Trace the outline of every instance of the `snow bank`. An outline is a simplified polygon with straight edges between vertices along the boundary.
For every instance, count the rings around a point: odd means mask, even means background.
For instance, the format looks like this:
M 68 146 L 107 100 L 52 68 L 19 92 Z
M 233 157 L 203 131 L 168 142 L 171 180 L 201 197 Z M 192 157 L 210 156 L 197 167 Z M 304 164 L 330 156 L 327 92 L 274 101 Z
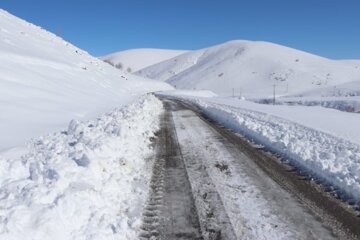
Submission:
M 127 74 L 92 56 L 44 29 L 22 20 L 0 9 L 0 151 L 23 144 L 30 138 L 56 131 L 64 127 L 72 119 L 86 120 L 127 103 L 137 96 L 152 91 L 172 89 L 169 85 L 162 83 Z
M 127 106 L 113 111 L 103 115 L 96 120 L 83 122 L 71 121 L 67 130 L 42 137 L 29 142 L 27 153 L 20 158 L 10 158 L 6 155 L 0 156 L 0 239 L 6 239 L 37 239 L 135 239 L 141 221 L 140 217 L 148 188 L 151 171 L 151 161 L 146 159 L 152 152 L 150 139 L 159 128 L 159 115 L 163 110 L 161 101 L 151 95 L 147 95 Z
M 359 131 L 356 124 L 359 120 L 359 114 L 345 113 L 330 109 L 326 109 L 306 107 L 272 106 L 251 103 L 237 100 L 238 104 L 232 103 L 235 100 L 229 100 L 205 98 L 192 98 L 186 97 L 187 101 L 191 101 L 197 104 L 207 116 L 227 127 L 241 133 L 258 144 L 264 145 L 267 149 L 280 154 L 294 165 L 300 168 L 305 173 L 322 182 L 326 185 L 331 185 L 330 189 L 335 191 L 350 202 L 356 202 L 360 205 L 360 146 Z M 350 134 L 351 128 L 354 134 Z M 334 121 L 329 120 L 333 117 Z M 329 119 L 328 123 L 325 119 Z
M 355 197 L 360 203 L 360 146 L 350 142 L 292 122 L 262 113 L 247 110 L 210 105 L 201 103 L 199 104 L 207 115 L 223 124 L 227 127 L 234 129 L 242 133 L 246 136 L 276 152 L 280 153 L 289 158 L 292 162 L 306 170 L 312 175 L 323 179 L 346 192 L 350 196 Z

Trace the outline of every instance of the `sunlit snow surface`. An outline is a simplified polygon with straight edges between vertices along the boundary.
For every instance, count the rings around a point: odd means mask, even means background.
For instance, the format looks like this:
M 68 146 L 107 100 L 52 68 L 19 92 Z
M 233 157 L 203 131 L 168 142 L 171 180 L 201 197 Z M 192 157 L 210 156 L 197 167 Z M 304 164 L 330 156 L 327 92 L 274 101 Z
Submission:
M 0 9 L 0 239 L 115 239 L 136 239 L 140 222 L 141 211 L 148 191 L 148 182 L 151 172 L 151 161 L 146 159 L 153 151 L 150 145 L 150 139 L 159 126 L 158 117 L 162 110 L 162 102 L 150 95 L 143 96 L 148 92 L 173 88 L 166 84 L 127 74 L 92 56 L 41 28 L 26 22 Z
M 210 90 L 217 94 L 230 97 L 233 93 L 237 96 L 241 95 L 247 97 L 256 98 L 271 97 L 273 93 L 273 87 L 275 83 L 277 96 L 285 96 L 297 94 L 308 95 L 312 92 L 317 92 L 316 94 L 343 96 L 359 95 L 360 75 L 360 60 L 331 60 L 298 50 L 267 42 L 238 40 L 228 42 L 207 48 L 189 52 L 141 70 L 136 74 L 154 79 L 165 81 L 175 86 L 179 89 L 198 90 Z
M 141 48 L 139 49 L 131 49 L 118 52 L 112 53 L 108 55 L 100 57 L 100 59 L 107 61 L 125 70 L 130 70 L 134 72 L 158 63 L 162 62 L 177 56 L 186 52 L 187 51 L 177 50 L 157 49 L 145 48 Z
M 139 230 L 143 205 L 146 199 L 151 172 L 152 160 L 145 160 L 154 151 L 150 146 L 150 139 L 159 128 L 159 115 L 163 110 L 162 103 L 151 94 L 138 99 L 128 106 L 114 110 L 102 115 L 98 119 L 84 122 L 72 121 L 67 129 L 35 139 L 28 144 L 28 149 L 22 151 L 23 156 L 15 157 L 11 151 L 0 156 L 0 239 L 15 240 L 24 239 L 57 239 L 136 239 Z
M 191 92 L 187 91 L 183 96 L 169 92 L 163 94 L 195 103 L 206 115 L 227 127 L 241 133 L 250 139 L 272 151 L 280 154 L 287 160 L 312 176 L 331 186 L 340 193 L 346 193 L 346 199 L 360 203 L 360 129 L 358 125 L 360 121 L 360 113 L 350 113 L 321 107 L 276 105 L 259 104 L 236 98 L 212 97 L 197 97 L 197 93 L 193 92 L 196 97 L 191 97 Z
M 169 89 L 169 86 L 153 81 L 130 75 L 116 69 L 56 36 L 34 25 L 20 19 L 0 9 L 0 151 L 25 143 L 29 138 L 34 137 L 54 131 L 66 126 L 71 119 L 91 119 L 104 112 L 127 103 L 135 97 L 149 91 L 154 91 L 165 88 Z

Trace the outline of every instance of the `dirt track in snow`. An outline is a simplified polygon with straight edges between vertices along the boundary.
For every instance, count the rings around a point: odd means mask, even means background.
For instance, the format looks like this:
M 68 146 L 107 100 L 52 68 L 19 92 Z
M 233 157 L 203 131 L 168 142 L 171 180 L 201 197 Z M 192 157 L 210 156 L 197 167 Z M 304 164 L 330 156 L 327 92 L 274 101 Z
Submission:
M 141 239 L 306 239 L 356 239 L 359 235 L 360 220 L 343 204 L 322 189 L 316 184 L 300 176 L 290 167 L 282 163 L 272 155 L 256 148 L 246 140 L 203 117 L 196 108 L 174 100 L 162 99 L 166 110 L 161 119 L 162 125 L 156 141 L 157 154 L 153 169 L 149 198 L 143 214 Z

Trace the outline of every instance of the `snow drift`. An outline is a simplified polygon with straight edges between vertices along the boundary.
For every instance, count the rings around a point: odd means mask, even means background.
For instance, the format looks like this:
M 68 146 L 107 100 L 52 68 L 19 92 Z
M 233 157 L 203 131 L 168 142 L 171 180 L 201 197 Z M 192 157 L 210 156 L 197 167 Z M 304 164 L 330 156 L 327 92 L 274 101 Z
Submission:
M 22 20 L 0 9 L 0 151 L 24 143 L 26 139 L 57 130 L 65 126 L 72 119 L 89 119 L 115 107 L 129 102 L 134 96 L 161 89 L 170 89 L 167 84 L 147 80 L 124 73 L 116 69 L 56 36 L 32 24 Z

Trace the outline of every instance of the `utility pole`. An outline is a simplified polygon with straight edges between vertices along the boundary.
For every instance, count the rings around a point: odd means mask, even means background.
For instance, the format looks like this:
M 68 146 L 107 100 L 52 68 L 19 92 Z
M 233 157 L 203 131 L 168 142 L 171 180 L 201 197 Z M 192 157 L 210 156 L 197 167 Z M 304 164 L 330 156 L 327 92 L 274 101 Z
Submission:
M 242 99 L 242 88 L 240 87 L 239 99 Z
M 273 105 L 275 105 L 276 91 L 276 84 L 273 84 Z
M 235 95 L 235 90 L 236 89 L 232 88 L 232 96 L 234 99 Z

